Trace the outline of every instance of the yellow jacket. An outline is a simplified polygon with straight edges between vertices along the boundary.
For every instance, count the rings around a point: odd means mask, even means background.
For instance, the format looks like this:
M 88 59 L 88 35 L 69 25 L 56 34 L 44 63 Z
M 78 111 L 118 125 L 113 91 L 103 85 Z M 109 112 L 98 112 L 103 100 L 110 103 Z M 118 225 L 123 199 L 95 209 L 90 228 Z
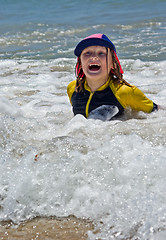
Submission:
M 76 80 L 69 83 L 67 90 L 68 95 L 73 108 L 74 115 L 79 114 L 81 114 L 88 118 L 89 112 L 90 112 L 96 108 L 103 105 L 114 105 L 118 107 L 119 108 L 119 112 L 122 113 L 124 109 L 128 108 L 129 107 L 132 109 L 137 111 L 141 111 L 149 113 L 156 109 L 157 109 L 157 105 L 151 100 L 146 97 L 141 90 L 136 87 L 132 85 L 131 87 L 126 85 L 125 83 L 118 84 L 118 83 L 110 79 L 108 79 L 108 80 L 104 85 L 99 88 L 95 92 L 91 92 L 91 90 L 87 84 L 86 80 L 85 80 L 83 93 L 79 93 L 75 92 Z

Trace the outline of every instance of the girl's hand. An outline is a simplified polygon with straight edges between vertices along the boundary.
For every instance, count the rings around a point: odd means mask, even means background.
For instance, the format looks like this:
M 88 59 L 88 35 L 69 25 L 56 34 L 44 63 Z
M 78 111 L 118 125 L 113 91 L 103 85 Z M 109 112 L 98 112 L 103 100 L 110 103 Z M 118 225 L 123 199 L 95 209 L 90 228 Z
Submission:
M 166 110 L 166 107 L 164 106 L 156 105 L 158 106 L 158 110 Z

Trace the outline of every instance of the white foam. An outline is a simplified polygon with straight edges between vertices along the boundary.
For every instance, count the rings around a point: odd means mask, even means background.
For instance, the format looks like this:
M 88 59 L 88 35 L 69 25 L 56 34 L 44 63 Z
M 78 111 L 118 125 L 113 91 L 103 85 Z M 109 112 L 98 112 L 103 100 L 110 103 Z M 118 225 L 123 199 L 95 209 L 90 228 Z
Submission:
M 139 113 L 134 116 L 128 113 L 126 119 L 104 122 L 100 120 L 86 119 L 82 115 L 73 116 L 66 92 L 67 83 L 74 78 L 72 72 L 52 72 L 49 67 L 58 62 L 53 61 L 49 64 L 45 62 L 13 61 L 4 63 L 3 73 L 0 77 L 1 82 L 0 91 L 0 111 L 0 138 L 1 144 L 0 167 L 0 220 L 11 220 L 17 222 L 37 216 L 65 216 L 74 215 L 81 218 L 88 218 L 95 222 L 101 232 L 94 236 L 92 232 L 89 232 L 89 238 L 113 239 L 138 238 L 152 239 L 156 236 L 161 240 L 165 233 L 157 233 L 159 229 L 165 229 L 166 210 L 165 206 L 166 198 L 165 192 L 166 180 L 165 174 L 166 168 L 166 138 L 166 111 L 162 110 L 151 114 Z M 156 103 L 165 104 L 165 75 L 164 62 L 147 62 L 123 60 L 127 64 L 125 78 L 132 79 L 132 83 L 138 83 Z M 27 71 L 34 69 L 35 75 L 25 75 L 23 70 Z M 146 75 L 147 70 L 154 74 L 156 70 L 160 70 L 150 78 Z M 12 69 L 12 75 L 5 74 Z
M 7 98 L 3 97 L 1 97 L 0 100 L 0 113 L 7 114 L 9 114 L 14 117 L 20 117 L 22 116 L 22 112 L 20 108 L 19 107 L 19 106 L 12 104 Z

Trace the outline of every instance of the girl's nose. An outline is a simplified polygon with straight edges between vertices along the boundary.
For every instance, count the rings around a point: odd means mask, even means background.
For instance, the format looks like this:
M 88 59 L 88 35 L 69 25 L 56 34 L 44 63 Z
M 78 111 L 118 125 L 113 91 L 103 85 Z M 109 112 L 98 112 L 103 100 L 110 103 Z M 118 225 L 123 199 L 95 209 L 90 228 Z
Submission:
M 96 52 L 93 52 L 92 54 L 92 58 L 97 58 L 97 56 Z

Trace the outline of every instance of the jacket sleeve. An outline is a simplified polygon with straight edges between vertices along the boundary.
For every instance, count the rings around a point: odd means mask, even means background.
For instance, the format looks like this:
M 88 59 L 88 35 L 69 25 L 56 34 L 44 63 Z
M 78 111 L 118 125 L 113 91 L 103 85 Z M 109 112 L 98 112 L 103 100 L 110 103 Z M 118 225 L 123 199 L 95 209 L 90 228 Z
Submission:
M 68 96 L 71 104 L 72 104 L 71 97 L 72 99 L 73 92 L 74 94 L 76 84 L 76 80 L 73 81 L 68 84 L 67 91 Z
M 124 108 L 131 107 L 133 110 L 146 112 L 149 113 L 153 111 L 155 107 L 156 103 L 155 105 L 152 100 L 148 99 L 141 90 L 134 86 L 130 87 L 125 85 L 122 85 L 118 92 L 119 99 L 121 103 Z

